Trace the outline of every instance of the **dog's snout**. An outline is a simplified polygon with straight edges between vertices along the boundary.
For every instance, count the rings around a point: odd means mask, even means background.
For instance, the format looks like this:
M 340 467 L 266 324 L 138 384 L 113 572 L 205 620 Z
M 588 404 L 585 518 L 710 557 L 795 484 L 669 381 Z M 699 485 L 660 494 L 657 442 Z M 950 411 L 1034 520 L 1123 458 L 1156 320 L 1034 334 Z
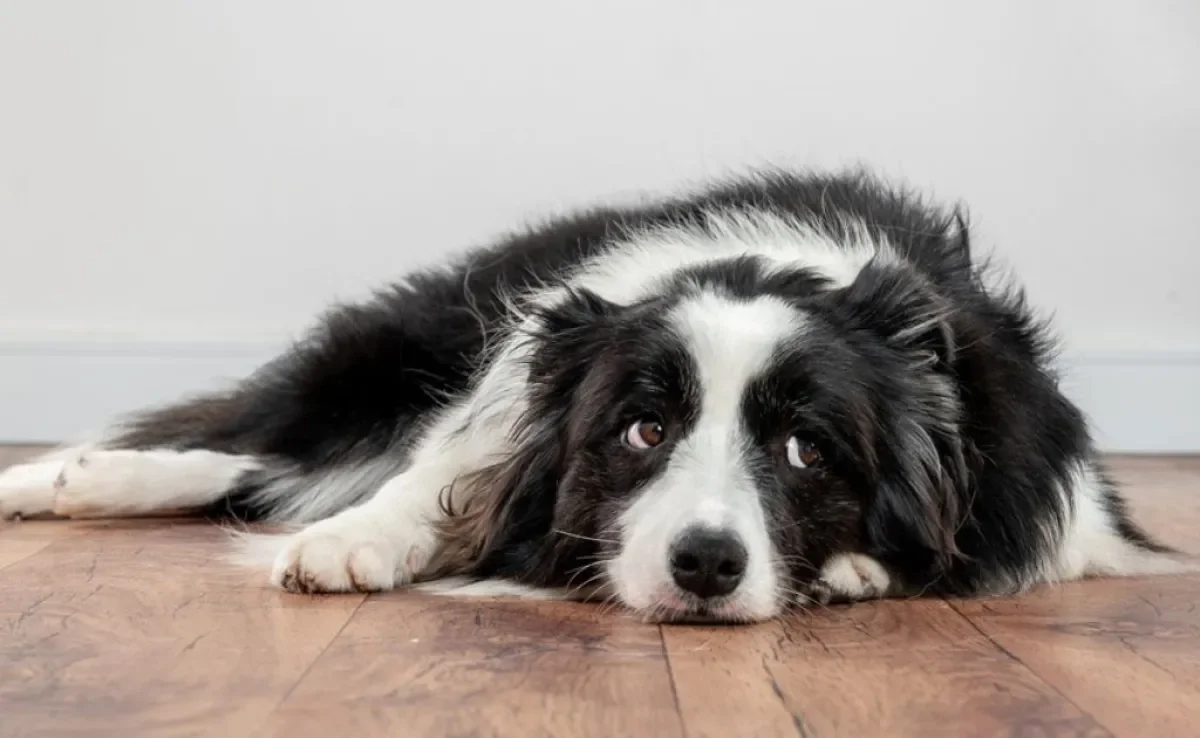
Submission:
M 703 528 L 692 528 L 685 532 L 672 547 L 670 565 L 673 578 L 677 585 L 684 590 L 703 598 L 719 597 L 732 593 L 742 580 L 746 568 L 748 555 L 744 546 L 737 536 L 729 531 Z

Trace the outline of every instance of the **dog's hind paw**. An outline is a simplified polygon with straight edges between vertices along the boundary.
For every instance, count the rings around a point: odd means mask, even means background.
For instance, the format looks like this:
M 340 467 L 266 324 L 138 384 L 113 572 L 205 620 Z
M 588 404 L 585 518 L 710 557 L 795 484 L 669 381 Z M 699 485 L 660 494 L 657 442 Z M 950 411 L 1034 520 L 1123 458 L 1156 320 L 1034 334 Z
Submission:
M 36 461 L 11 467 L 0 472 L 0 519 L 19 519 L 51 516 L 54 512 L 57 494 L 60 487 L 64 466 L 63 461 Z

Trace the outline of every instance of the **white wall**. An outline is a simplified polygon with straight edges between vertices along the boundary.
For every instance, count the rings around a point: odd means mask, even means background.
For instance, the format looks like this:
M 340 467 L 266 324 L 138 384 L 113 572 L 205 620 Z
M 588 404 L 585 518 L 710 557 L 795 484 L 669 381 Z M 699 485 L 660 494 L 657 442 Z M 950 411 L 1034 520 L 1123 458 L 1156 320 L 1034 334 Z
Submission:
M 1109 448 L 1200 449 L 1200 269 L 1200 4 L 1191 0 L 968 3 L 643 0 L 583 3 L 537 0 L 444 3 L 124 0 L 0 0 L 0 438 L 55 437 L 98 422 L 105 414 L 242 372 L 273 346 L 297 333 L 330 299 L 355 296 L 392 276 L 540 214 L 603 197 L 620 197 L 765 162 L 823 165 L 863 162 L 972 207 L 984 247 L 993 247 L 1021 276 L 1036 303 L 1057 313 L 1075 372 L 1070 386 L 1097 420 Z

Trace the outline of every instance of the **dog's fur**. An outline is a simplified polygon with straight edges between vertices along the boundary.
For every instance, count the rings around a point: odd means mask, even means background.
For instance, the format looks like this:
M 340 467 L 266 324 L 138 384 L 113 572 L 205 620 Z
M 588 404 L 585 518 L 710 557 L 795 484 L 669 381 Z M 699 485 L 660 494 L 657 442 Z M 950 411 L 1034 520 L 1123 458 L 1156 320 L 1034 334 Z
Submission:
M 0 514 L 106 516 L 181 509 L 240 520 L 308 525 L 290 536 L 247 540 L 248 556 L 269 555 L 275 585 L 303 592 L 375 591 L 421 580 L 509 581 L 509 590 L 613 598 L 650 618 L 746 621 L 772 617 L 793 603 L 924 593 L 967 595 L 1019 591 L 1037 583 L 1082 577 L 1177 572 L 1192 568 L 1134 526 L 1092 447 L 1084 419 L 1058 389 L 1045 332 L 1014 289 L 989 284 L 971 255 L 965 219 L 859 173 L 824 177 L 770 172 L 646 206 L 590 211 L 505 239 L 446 268 L 412 275 L 366 303 L 334 309 L 308 338 L 234 388 L 133 417 L 93 446 L 67 449 L 0 474 Z M 498 591 L 475 583 L 460 591 Z

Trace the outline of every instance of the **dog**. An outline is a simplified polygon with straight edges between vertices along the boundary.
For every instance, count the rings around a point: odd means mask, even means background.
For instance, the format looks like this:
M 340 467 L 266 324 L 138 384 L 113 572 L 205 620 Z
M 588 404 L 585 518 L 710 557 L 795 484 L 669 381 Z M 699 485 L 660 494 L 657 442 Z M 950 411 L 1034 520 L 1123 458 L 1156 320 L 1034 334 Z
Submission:
M 777 170 L 753 173 L 637 205 L 594 209 L 544 223 L 438 268 L 414 273 L 362 303 L 332 308 L 307 337 L 234 387 L 122 418 L 97 442 L 58 451 L 0 474 L 0 515 L 104 517 L 185 511 L 222 520 L 278 523 L 295 529 L 281 535 L 250 535 L 241 546 L 243 560 L 270 563 L 272 584 L 301 593 L 376 592 L 410 584 L 446 591 L 615 600 L 650 621 L 760 622 L 796 605 L 927 594 L 965 597 L 1019 592 L 1041 583 L 1095 576 L 1168 574 L 1196 568 L 1136 527 L 1091 442 L 1085 418 L 1059 389 L 1049 328 L 1027 305 L 1021 291 L 972 258 L 967 218 L 863 172 L 809 173 Z

